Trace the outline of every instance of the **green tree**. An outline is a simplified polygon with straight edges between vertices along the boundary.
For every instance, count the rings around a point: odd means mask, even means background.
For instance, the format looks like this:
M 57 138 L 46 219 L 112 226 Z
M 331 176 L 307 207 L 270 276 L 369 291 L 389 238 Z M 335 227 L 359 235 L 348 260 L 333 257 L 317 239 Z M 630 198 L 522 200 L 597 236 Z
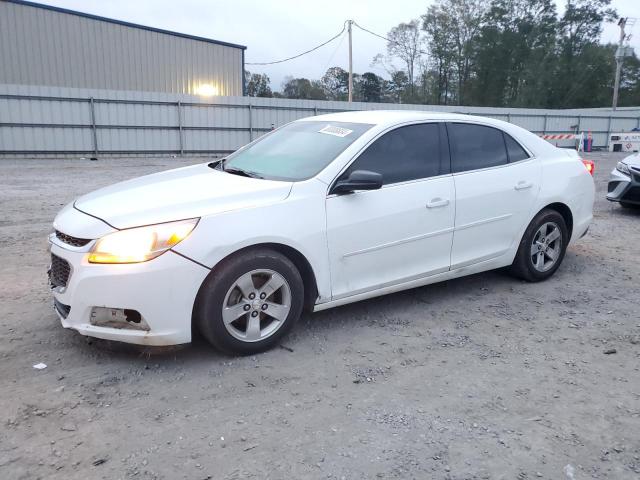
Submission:
M 614 53 L 617 47 L 613 45 L 604 46 L 594 42 L 584 46 L 579 56 L 581 60 L 581 68 L 579 74 L 567 90 L 563 91 L 563 96 L 558 106 L 565 107 L 577 107 L 584 108 L 610 105 L 612 97 L 613 85 L 613 74 L 615 66 Z
M 357 82 L 354 86 L 354 89 L 357 93 L 357 97 L 359 101 L 370 102 L 381 102 L 382 98 L 382 93 L 383 79 L 371 72 L 366 72 L 359 77 Z
M 556 55 L 557 17 L 553 0 L 493 0 L 483 22 L 476 44 L 474 63 L 475 75 L 472 100 L 474 104 L 500 106 L 538 106 L 545 101 L 546 91 L 549 86 L 549 77 L 548 72 L 552 71 Z
M 401 70 L 399 70 L 392 73 L 390 81 L 388 82 L 387 91 L 385 92 L 392 102 L 397 103 L 402 103 L 403 98 L 407 92 L 409 84 L 409 79 L 406 73 Z
M 451 91 L 455 81 L 454 67 L 455 63 L 455 39 L 452 33 L 454 26 L 455 20 L 451 14 L 439 4 L 430 5 L 426 14 L 422 16 L 422 28 L 426 35 L 430 56 L 431 69 L 435 78 L 435 104 L 450 104 Z
M 624 63 L 621 72 L 621 77 L 619 95 L 619 106 L 636 106 L 640 105 L 640 60 L 635 54 L 631 57 L 624 58 Z
M 321 83 L 325 91 L 328 98 L 334 100 L 340 100 L 345 101 L 348 97 L 348 72 L 340 67 L 335 66 L 328 69 L 321 79 Z
M 472 71 L 473 54 L 479 32 L 482 25 L 483 17 L 486 9 L 485 4 L 482 0 L 443 0 L 439 7 L 445 9 L 455 20 L 451 25 L 451 30 L 450 34 L 454 49 L 453 62 L 457 81 L 456 92 L 456 103 L 461 106 L 466 100 L 466 92 Z
M 611 0 L 567 0 L 564 13 L 559 22 L 560 36 L 558 43 L 559 55 L 554 74 L 554 87 L 551 102 L 554 106 L 567 108 L 582 106 L 576 92 L 583 91 L 586 85 L 590 83 L 589 76 L 602 68 L 602 64 L 594 65 L 588 62 L 601 61 L 605 60 L 596 52 L 604 21 L 614 21 L 616 14 L 610 7 Z
M 303 78 L 286 77 L 283 86 L 283 94 L 285 98 L 296 99 L 326 100 L 326 96 L 322 84 L 317 80 L 310 81 L 309 79 Z
M 369 72 L 362 75 L 354 74 L 354 100 L 407 103 L 454 104 L 559 108 L 608 106 L 612 95 L 615 45 L 601 45 L 600 38 L 604 22 L 613 20 L 616 12 L 610 8 L 611 0 L 567 0 L 562 16 L 558 16 L 554 0 L 436 0 L 418 20 L 400 24 L 389 31 L 386 55 L 378 54 L 372 62 L 386 69 L 388 80 Z M 340 67 L 331 67 L 319 81 L 289 77 L 283 85 L 282 95 L 287 98 L 302 98 L 347 100 L 348 73 Z M 619 105 L 636 105 L 640 103 L 640 60 L 635 56 L 625 59 L 621 80 Z
M 270 85 L 270 78 L 265 74 L 252 73 L 248 71 L 245 71 L 246 90 L 247 96 L 256 97 L 272 97 L 273 95 Z

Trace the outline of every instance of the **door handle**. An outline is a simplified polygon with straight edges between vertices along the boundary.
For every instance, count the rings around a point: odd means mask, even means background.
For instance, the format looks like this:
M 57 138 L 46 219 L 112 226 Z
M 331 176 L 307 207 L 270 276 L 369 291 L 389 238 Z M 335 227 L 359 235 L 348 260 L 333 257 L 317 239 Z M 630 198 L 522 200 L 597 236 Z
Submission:
M 427 203 L 426 206 L 428 208 L 434 208 L 441 207 L 445 206 L 449 204 L 449 200 L 438 197 L 436 197 Z
M 522 190 L 530 188 L 533 186 L 533 183 L 524 181 L 520 181 L 514 186 L 515 190 Z

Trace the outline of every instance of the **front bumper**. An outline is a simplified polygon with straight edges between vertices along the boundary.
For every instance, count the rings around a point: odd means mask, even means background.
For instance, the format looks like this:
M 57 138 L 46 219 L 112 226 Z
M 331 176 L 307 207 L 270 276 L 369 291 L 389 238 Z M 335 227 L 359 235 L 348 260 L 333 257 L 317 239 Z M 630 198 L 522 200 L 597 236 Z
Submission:
M 191 316 L 196 295 L 209 270 L 171 251 L 147 262 L 132 264 L 110 265 L 90 264 L 87 260 L 87 251 L 90 245 L 85 249 L 70 248 L 63 244 L 53 234 L 49 237 L 51 253 L 69 263 L 70 273 L 65 286 L 52 286 L 54 308 L 64 328 L 73 329 L 84 335 L 98 338 L 142 345 L 161 346 L 187 343 L 191 341 Z M 139 312 L 148 330 L 129 328 L 116 328 L 91 324 L 91 318 L 94 307 L 106 307 L 112 309 L 130 309 Z
M 607 200 L 617 202 L 621 202 L 640 205 L 640 171 L 632 168 L 631 171 L 631 175 L 627 175 L 615 169 L 611 172 L 608 187 L 608 192 L 606 196 Z

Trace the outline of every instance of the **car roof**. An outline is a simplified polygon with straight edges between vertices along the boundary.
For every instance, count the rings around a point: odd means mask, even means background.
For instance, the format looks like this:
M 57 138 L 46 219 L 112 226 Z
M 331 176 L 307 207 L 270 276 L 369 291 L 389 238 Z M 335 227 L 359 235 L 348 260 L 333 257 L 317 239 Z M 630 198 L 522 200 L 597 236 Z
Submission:
M 304 118 L 297 121 L 322 121 L 339 122 L 362 123 L 375 125 L 377 129 L 381 130 L 408 122 L 433 121 L 467 122 L 481 124 L 498 128 L 517 138 L 522 143 L 535 155 L 554 153 L 557 149 L 553 145 L 527 130 L 511 123 L 492 118 L 472 115 L 430 111 L 404 110 L 361 110 L 332 113 Z
M 482 120 L 484 123 L 497 124 L 504 124 L 505 122 L 485 117 L 481 117 L 462 114 L 428 111 L 404 110 L 363 110 L 358 111 L 350 111 L 326 114 L 304 118 L 303 121 L 335 121 L 357 123 L 364 123 L 384 126 L 407 122 L 425 120 L 458 121 Z

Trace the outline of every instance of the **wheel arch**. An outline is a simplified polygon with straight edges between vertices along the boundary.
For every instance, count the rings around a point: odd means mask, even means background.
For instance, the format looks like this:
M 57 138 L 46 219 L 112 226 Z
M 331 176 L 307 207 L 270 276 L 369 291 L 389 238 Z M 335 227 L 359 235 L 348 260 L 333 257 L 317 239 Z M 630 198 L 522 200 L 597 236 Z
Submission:
M 263 242 L 242 247 L 230 253 L 220 260 L 211 270 L 213 274 L 228 260 L 237 256 L 249 253 L 253 250 L 266 249 L 270 249 L 274 250 L 288 258 L 297 268 L 302 278 L 304 287 L 304 307 L 306 311 L 312 311 L 318 297 L 318 289 L 316 275 L 310 262 L 300 251 L 293 247 L 282 243 L 272 242 Z M 197 294 L 194 304 L 194 312 L 202 290 L 203 282 Z
M 560 202 L 554 202 L 545 206 L 538 211 L 533 217 L 537 215 L 543 210 L 548 209 L 556 211 L 564 218 L 568 231 L 570 240 L 572 236 L 574 222 L 573 218 L 573 214 L 569 206 L 564 203 Z

